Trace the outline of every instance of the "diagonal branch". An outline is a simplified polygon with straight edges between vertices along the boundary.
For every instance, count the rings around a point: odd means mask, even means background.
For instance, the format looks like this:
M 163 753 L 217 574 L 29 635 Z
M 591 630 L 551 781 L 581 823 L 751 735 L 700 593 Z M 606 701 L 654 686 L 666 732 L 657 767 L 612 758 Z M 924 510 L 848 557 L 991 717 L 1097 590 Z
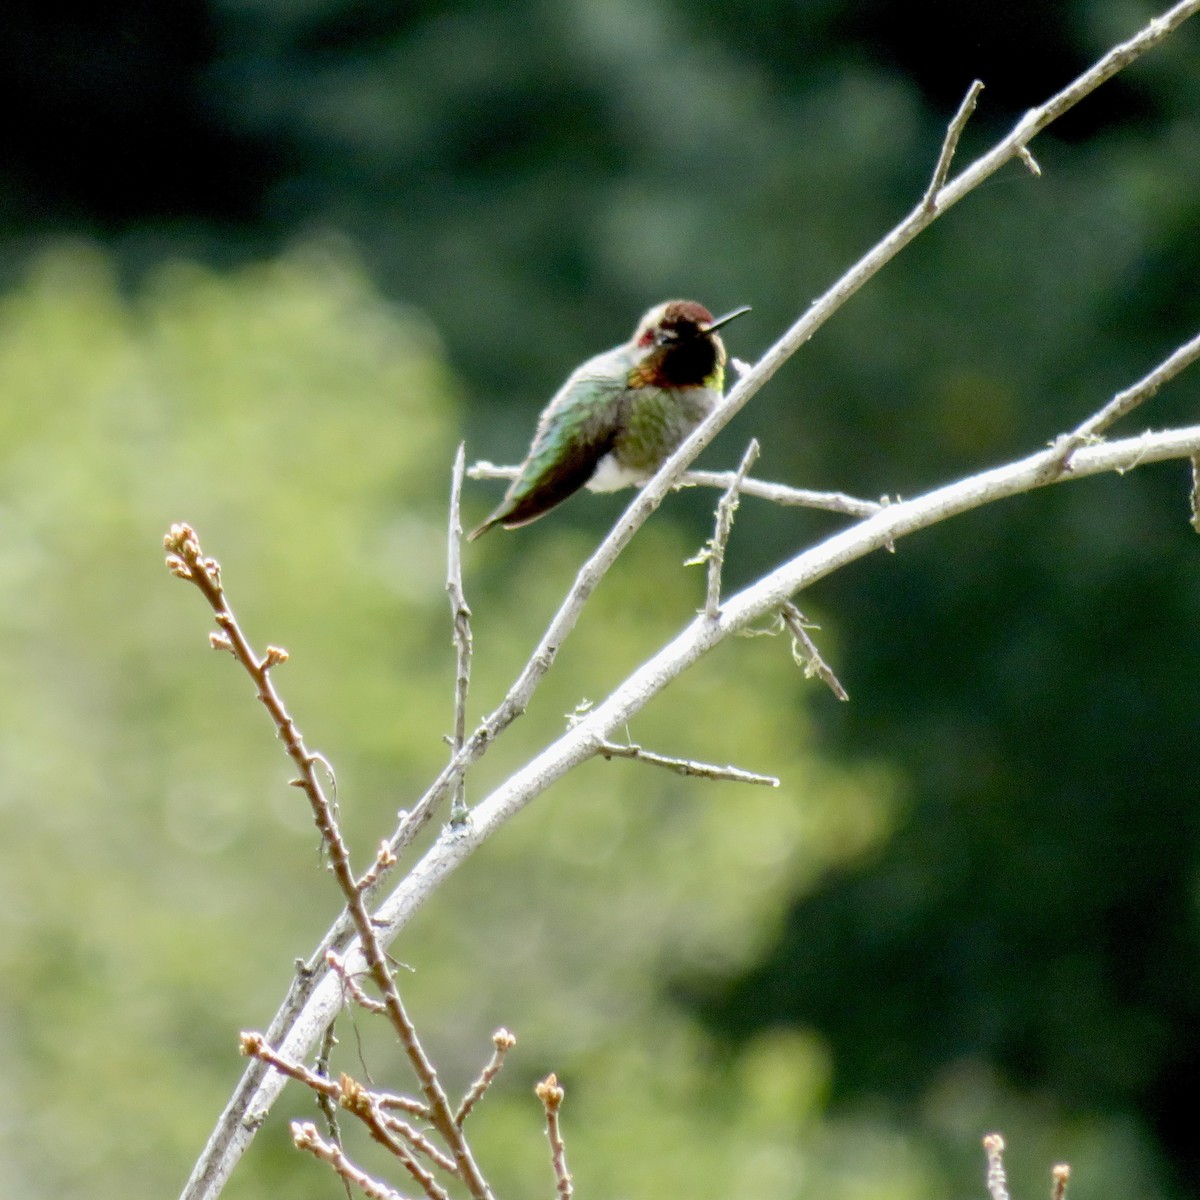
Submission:
M 1070 432 L 1059 437 L 1052 446 L 1055 451 L 1053 466 L 1059 470 L 1069 470 L 1072 454 L 1081 446 L 1100 437 L 1103 432 L 1118 420 L 1155 395 L 1162 386 L 1200 358 L 1200 333 L 1180 347 L 1137 382 L 1119 392 L 1105 405 Z

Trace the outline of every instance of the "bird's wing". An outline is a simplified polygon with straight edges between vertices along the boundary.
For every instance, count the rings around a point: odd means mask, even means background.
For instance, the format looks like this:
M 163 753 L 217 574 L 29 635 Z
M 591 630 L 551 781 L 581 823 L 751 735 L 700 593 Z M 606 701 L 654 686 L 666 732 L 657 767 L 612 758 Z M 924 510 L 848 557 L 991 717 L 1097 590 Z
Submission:
M 620 424 L 622 395 L 626 390 L 625 373 L 605 369 L 606 354 L 582 366 L 563 385 L 541 417 L 529 453 L 499 508 L 471 535 L 472 539 L 496 524 L 512 529 L 533 521 L 583 487 L 591 477 L 601 459 L 611 450 Z

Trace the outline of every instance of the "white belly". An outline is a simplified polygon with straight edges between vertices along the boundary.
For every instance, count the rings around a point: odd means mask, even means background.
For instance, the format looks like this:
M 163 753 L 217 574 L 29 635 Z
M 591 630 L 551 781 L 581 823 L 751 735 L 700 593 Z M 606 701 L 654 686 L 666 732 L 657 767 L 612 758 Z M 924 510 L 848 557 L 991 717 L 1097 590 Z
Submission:
M 593 492 L 611 492 L 635 485 L 642 485 L 648 477 L 645 472 L 621 465 L 611 451 L 600 460 L 593 474 L 584 487 Z

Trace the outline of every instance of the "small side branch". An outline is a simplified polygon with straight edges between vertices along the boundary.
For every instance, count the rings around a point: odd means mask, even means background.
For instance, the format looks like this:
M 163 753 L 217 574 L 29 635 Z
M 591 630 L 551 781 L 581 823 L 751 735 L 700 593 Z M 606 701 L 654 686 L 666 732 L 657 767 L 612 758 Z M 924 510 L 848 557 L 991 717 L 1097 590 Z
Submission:
M 745 478 L 740 489 L 741 494 L 763 499 L 783 507 L 805 507 L 856 517 L 870 516 L 883 506 L 880 502 L 853 497 L 841 492 L 827 492 L 796 488 L 786 485 L 749 478 Z M 736 474 L 731 471 L 719 472 L 691 470 L 682 474 L 672 485 L 673 491 L 694 487 L 709 487 L 727 490 Z M 485 460 L 479 460 L 466 471 L 468 478 L 486 480 L 512 480 L 520 469 L 513 466 L 498 466 Z
M 1066 1192 L 1070 1174 L 1070 1164 L 1062 1163 L 1055 1165 L 1052 1169 L 1052 1179 L 1051 1200 L 1065 1200 Z
M 566 1164 L 566 1151 L 559 1124 L 559 1111 L 566 1092 L 559 1084 L 555 1075 L 551 1074 L 535 1087 L 535 1093 L 543 1105 L 547 1120 L 547 1134 L 551 1148 L 558 1200 L 573 1200 L 573 1181 Z
M 449 510 L 447 589 L 450 603 L 453 625 L 453 640 L 456 652 L 456 672 L 454 706 L 454 730 L 451 745 L 453 758 L 461 752 L 466 738 L 466 706 L 469 687 L 473 645 L 471 626 L 471 612 L 467 604 L 462 582 L 461 547 L 463 532 L 460 511 L 461 493 L 465 467 L 465 446 L 460 442 L 454 461 Z M 465 776 L 460 775 L 455 785 L 451 805 L 451 824 L 457 826 L 466 821 Z
M 455 1123 L 461 1127 L 466 1118 L 475 1106 L 482 1098 L 500 1071 L 507 1055 L 516 1043 L 516 1037 L 506 1029 L 500 1028 L 493 1035 L 493 1054 L 479 1076 L 471 1085 L 460 1104 L 455 1114 Z
M 849 701 L 848 694 L 832 670 L 825 662 L 807 630 L 805 617 L 790 600 L 781 607 L 781 618 L 792 637 L 793 656 L 803 668 L 806 678 L 816 677 L 822 680 L 840 701 Z
M 1161 387 L 1180 373 L 1200 357 L 1200 333 L 1182 345 L 1133 385 L 1115 394 L 1110 401 L 1067 434 L 1060 436 L 1053 445 L 1054 455 L 1049 465 L 1051 469 L 1062 471 L 1070 470 L 1070 459 L 1081 446 L 1097 441 L 1110 426 L 1156 394 Z
M 1200 534 L 1200 455 L 1192 457 L 1190 461 L 1191 475 L 1190 502 L 1190 523 L 1196 532 Z
M 293 1142 L 297 1148 L 313 1154 L 319 1160 L 330 1166 L 339 1177 L 371 1200 L 409 1200 L 405 1196 L 365 1173 L 349 1160 L 340 1148 L 323 1140 L 314 1124 L 310 1122 L 292 1122 L 291 1127 Z
M 923 199 L 923 206 L 930 214 L 936 211 L 938 197 L 947 180 L 954 155 L 966 125 L 975 108 L 979 96 L 984 86 L 980 80 L 974 80 L 948 127 L 932 177 Z
M 781 784 L 778 778 L 748 771 L 728 765 L 723 767 L 696 761 L 663 756 L 647 751 L 635 744 L 619 744 L 602 739 L 596 752 L 606 759 L 619 758 L 629 759 L 668 769 L 685 776 L 739 782 L 773 787 L 777 787 Z
M 826 492 L 796 488 L 781 484 L 749 478 L 742 481 L 739 491 L 743 495 L 756 497 L 783 507 L 806 507 L 856 517 L 864 517 L 872 515 L 884 506 L 881 502 L 856 498 L 840 492 Z M 693 470 L 685 473 L 674 486 L 676 490 L 699 486 L 728 489 L 734 478 L 734 472 L 714 472 Z
M 991 1200 L 1010 1200 L 1003 1160 L 1005 1144 L 1002 1136 L 998 1132 L 984 1136 L 983 1143 L 987 1162 L 986 1185 Z
M 696 565 L 707 561 L 707 580 L 705 616 L 714 622 L 720 615 L 720 594 L 725 553 L 739 501 L 741 489 L 750 468 L 757 459 L 760 452 L 759 442 L 752 438 L 737 470 L 717 505 L 714 532 L 706 547 L 685 565 Z

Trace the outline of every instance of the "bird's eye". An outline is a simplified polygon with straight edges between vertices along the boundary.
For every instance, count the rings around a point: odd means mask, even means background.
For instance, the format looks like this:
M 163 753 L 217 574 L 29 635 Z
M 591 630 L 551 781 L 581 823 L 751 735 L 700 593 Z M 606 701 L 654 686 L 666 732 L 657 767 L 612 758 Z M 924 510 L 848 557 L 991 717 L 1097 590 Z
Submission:
M 657 342 L 660 346 L 673 344 L 679 340 L 679 330 L 674 327 L 663 327 L 659 329 L 657 336 Z

